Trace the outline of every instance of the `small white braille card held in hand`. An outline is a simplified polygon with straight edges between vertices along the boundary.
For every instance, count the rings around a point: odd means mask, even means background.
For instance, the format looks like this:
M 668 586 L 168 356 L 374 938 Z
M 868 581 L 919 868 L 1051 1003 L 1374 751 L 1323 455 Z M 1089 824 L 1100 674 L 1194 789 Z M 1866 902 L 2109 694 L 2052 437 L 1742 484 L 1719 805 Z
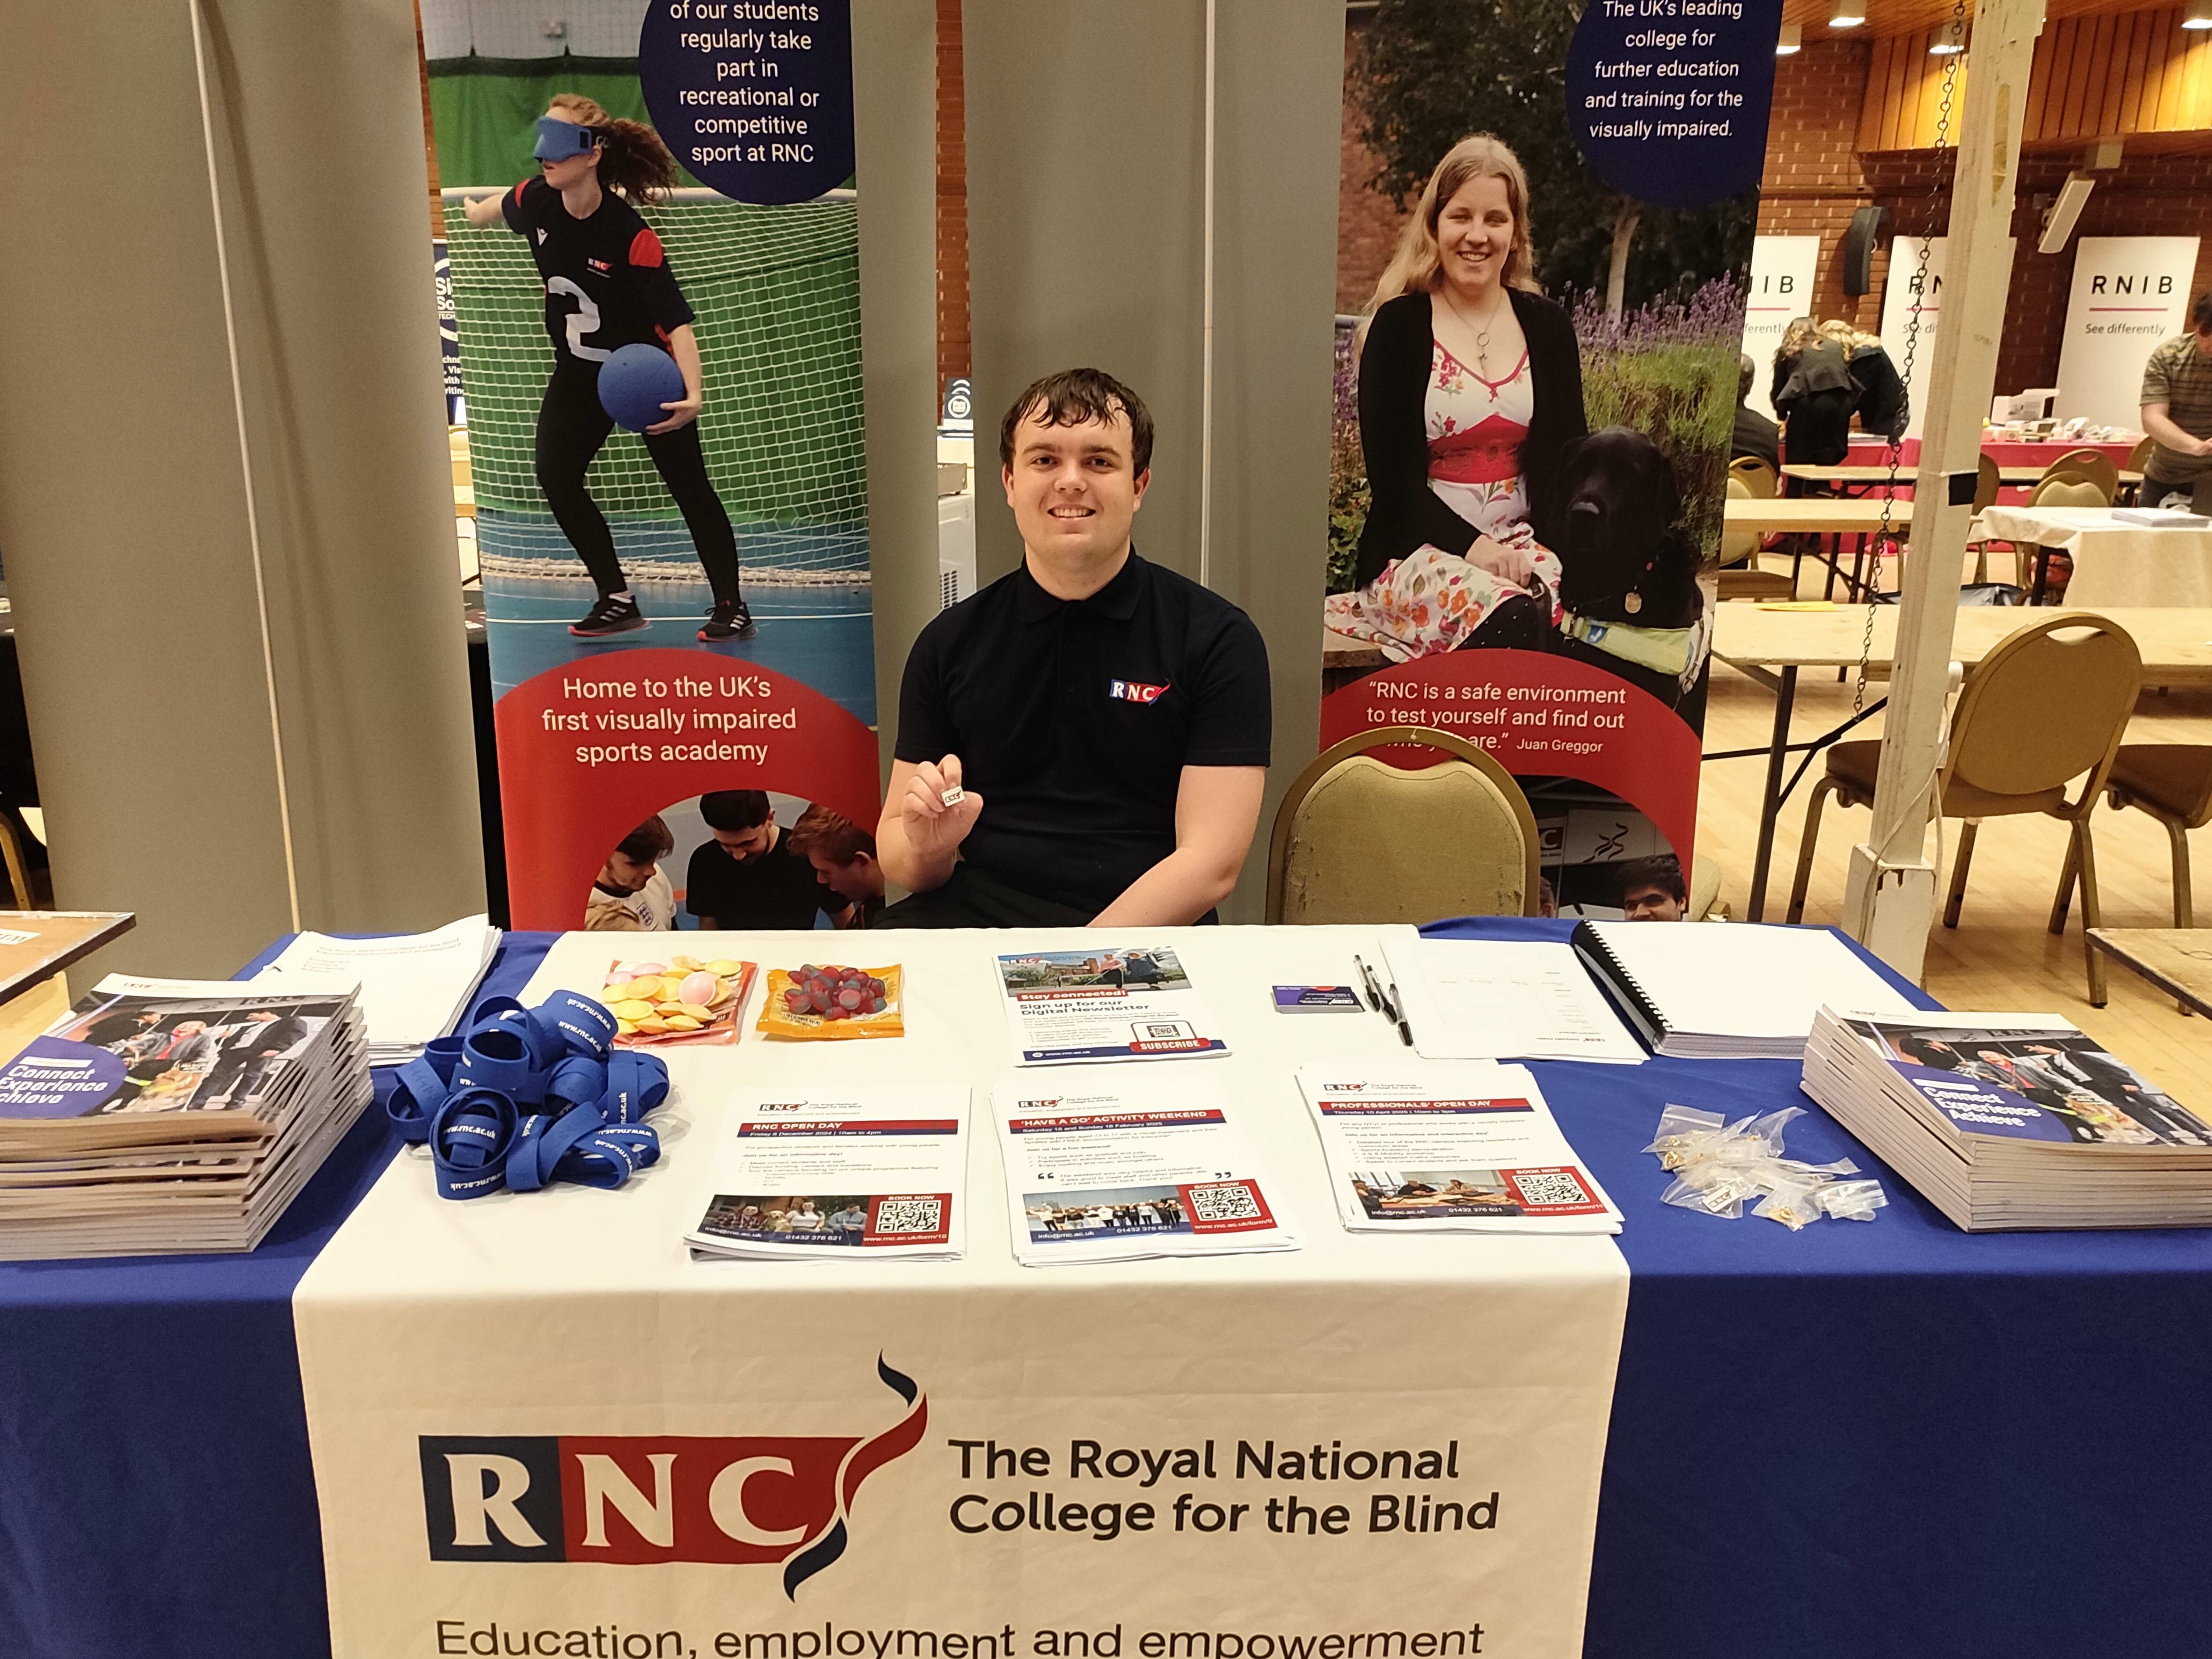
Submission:
M 940 799 L 942 805 L 948 808 L 959 805 L 965 798 L 963 787 L 956 785 L 941 792 Z

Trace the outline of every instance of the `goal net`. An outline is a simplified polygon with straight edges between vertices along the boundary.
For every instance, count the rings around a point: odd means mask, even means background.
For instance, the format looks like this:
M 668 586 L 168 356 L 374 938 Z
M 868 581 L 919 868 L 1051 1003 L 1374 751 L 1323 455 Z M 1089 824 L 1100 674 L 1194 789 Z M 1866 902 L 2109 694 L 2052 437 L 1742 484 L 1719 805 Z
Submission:
M 733 521 L 746 581 L 865 583 L 867 574 L 856 204 L 848 194 L 797 205 L 748 205 L 696 189 L 640 211 L 661 239 L 696 321 L 707 398 L 700 428 L 708 473 Z M 476 502 L 479 556 L 488 574 L 565 576 L 580 574 L 580 562 L 552 520 L 533 477 L 534 422 L 554 358 L 544 326 L 544 291 L 526 241 L 503 227 L 470 228 L 462 204 L 481 190 L 443 191 Z M 617 427 L 587 473 L 587 487 L 606 516 L 626 572 L 645 579 L 697 576 L 691 540 L 640 437 Z

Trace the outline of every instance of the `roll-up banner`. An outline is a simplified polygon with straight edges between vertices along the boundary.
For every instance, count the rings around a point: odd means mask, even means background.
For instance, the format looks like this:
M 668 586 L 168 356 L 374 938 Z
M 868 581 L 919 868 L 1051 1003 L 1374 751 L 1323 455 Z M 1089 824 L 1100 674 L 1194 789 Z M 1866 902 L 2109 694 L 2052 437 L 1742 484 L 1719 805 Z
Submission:
M 2081 237 L 2075 242 L 2073 275 L 2059 362 L 2056 412 L 2061 419 L 2083 418 L 2093 423 L 2132 430 L 2141 428 L 2141 392 L 2146 360 L 2162 342 L 2187 331 L 2200 238 L 2148 237 Z
M 730 883 L 723 866 L 794 856 L 780 841 L 810 805 L 872 831 L 879 797 L 863 440 L 848 0 L 708 7 L 692 0 L 603 0 L 560 20 L 520 0 L 424 0 L 422 5 L 490 655 L 513 925 L 525 928 L 694 927 L 702 884 L 715 878 L 725 926 L 792 926 L 837 916 L 841 898 L 799 881 Z M 740 890 L 774 897 L 778 913 L 728 915 Z
M 1480 745 L 1520 780 L 1539 823 L 1547 909 L 1616 917 L 1638 892 L 1637 915 L 1673 919 L 1686 913 L 1726 474 L 1781 7 L 1778 0 L 1548 0 L 1503 15 L 1492 0 L 1467 0 L 1463 9 L 1383 7 L 1362 29 L 1346 72 L 1347 116 L 1382 161 L 1375 189 L 1412 204 L 1393 252 L 1340 343 L 1322 731 L 1323 746 L 1378 726 L 1427 726 Z
M 1741 350 L 1758 366 L 1746 402 L 1755 410 L 1772 420 L 1771 368 L 1789 320 L 1811 313 L 1820 242 L 1819 236 L 1760 235 L 1753 239 L 1746 301 Z

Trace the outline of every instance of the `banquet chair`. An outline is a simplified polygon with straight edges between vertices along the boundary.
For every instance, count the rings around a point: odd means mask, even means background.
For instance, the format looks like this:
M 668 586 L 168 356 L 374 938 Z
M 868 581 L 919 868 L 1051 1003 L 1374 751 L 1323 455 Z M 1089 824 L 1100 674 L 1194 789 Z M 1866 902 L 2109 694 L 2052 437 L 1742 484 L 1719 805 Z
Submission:
M 2112 498 L 2095 479 L 2047 473 L 2032 489 L 2028 505 L 2034 507 L 2109 507 Z M 2015 548 L 2015 583 L 2029 589 L 2029 604 L 2040 603 L 2045 596 L 2049 562 L 2055 550 L 2039 544 Z M 2031 584 L 2026 567 L 2032 555 L 2034 574 Z M 2100 460 L 2107 459 L 2094 452 L 2086 452 Z
M 2093 448 L 2081 448 L 2065 453 L 2046 465 L 2034 489 L 2038 490 L 2054 481 L 2062 479 L 2094 483 L 2102 494 L 2099 505 L 2112 506 L 2117 498 L 2119 485 L 2118 469 L 2106 453 Z
M 2133 447 L 2125 464 L 2125 470 L 2141 475 L 2148 470 L 2148 465 L 2156 447 L 2155 440 L 2146 434 Z M 2125 484 L 2122 487 L 2130 505 L 2140 502 L 2140 483 Z
M 1276 814 L 1269 852 L 1265 920 L 1270 923 L 1423 923 L 1458 915 L 1523 915 L 1539 913 L 1538 831 L 1528 800 L 1514 778 L 1489 754 L 1457 736 L 1421 726 L 1389 726 L 1365 731 L 1324 750 L 1291 784 Z M 1370 751 L 1397 744 L 1444 750 L 1446 761 L 1416 771 L 1386 764 Z
M 2014 631 L 1990 651 L 1967 679 L 1952 720 L 1947 757 L 1935 781 L 1941 815 L 1963 820 L 1943 916 L 1944 927 L 1957 927 L 1978 824 L 1986 817 L 2040 812 L 2069 825 L 2069 848 L 2050 917 L 2049 932 L 2062 934 L 2075 885 L 2081 887 L 2087 978 L 2093 1006 L 2107 1001 L 2104 963 L 2086 937 L 2100 915 L 2089 820 L 2136 702 L 2142 678 L 2140 654 L 2131 636 L 2108 618 L 2089 612 L 2062 612 Z M 1873 803 L 1881 742 L 1853 740 L 1828 750 L 1826 773 L 1811 793 L 1786 920 L 1794 924 L 1802 917 L 1824 800 L 1831 794 L 1849 807 Z M 2066 799 L 2065 785 L 2086 773 L 2087 781 L 2075 800 Z
M 1760 569 L 1758 559 L 1764 538 L 1758 532 L 1724 532 L 1721 538 L 1717 582 L 1718 599 L 1786 599 L 1794 596 L 1794 576 Z M 1732 465 L 1725 484 L 1729 499 L 1760 498 L 1753 479 L 1737 470 L 1747 465 L 1765 471 L 1764 464 L 1750 457 Z
M 2174 927 L 2180 928 L 2194 927 L 2191 871 L 2187 832 L 2212 822 L 2212 746 L 2185 744 L 2124 744 L 2118 751 L 2107 780 L 2107 799 L 2115 809 L 2136 807 L 2166 826 L 2171 843 Z
M 1779 493 L 1779 477 L 1776 470 L 1762 459 L 1755 456 L 1742 456 L 1731 460 L 1728 471 L 1730 479 L 1741 479 L 1752 498 L 1758 499 L 1774 499 Z

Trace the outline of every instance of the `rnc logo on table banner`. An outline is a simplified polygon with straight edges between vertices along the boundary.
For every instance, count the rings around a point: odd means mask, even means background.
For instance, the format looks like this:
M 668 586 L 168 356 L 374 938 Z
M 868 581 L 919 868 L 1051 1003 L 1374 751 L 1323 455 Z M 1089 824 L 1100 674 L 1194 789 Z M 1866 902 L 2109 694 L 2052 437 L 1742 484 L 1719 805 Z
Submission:
M 927 1423 L 927 1401 L 913 1381 L 878 1358 L 878 1374 L 909 1407 L 898 1424 L 870 1439 L 854 1436 L 422 1436 L 418 1443 L 430 1558 L 442 1561 L 781 1564 L 786 1595 L 842 1557 L 848 1543 L 846 1516 L 865 1477 L 917 1446 Z

